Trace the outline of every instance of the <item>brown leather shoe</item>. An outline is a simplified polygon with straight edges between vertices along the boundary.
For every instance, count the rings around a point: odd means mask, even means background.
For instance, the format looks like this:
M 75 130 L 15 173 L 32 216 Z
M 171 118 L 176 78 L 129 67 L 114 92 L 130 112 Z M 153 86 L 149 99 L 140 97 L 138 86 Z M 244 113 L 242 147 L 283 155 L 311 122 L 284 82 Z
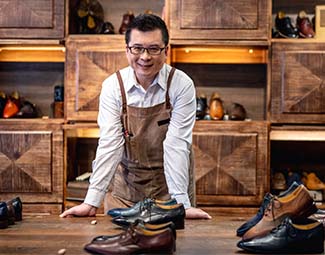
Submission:
M 274 196 L 267 209 L 264 214 L 263 218 L 252 228 L 245 233 L 242 240 L 249 240 L 254 238 L 263 236 L 267 234 L 274 228 L 278 226 L 283 220 L 287 216 L 294 218 L 307 217 L 317 211 L 317 207 L 316 207 L 312 198 L 305 186 L 301 184 L 294 191 L 288 195 L 283 197 L 278 197 Z
M 212 120 L 222 120 L 224 115 L 224 111 L 223 102 L 220 97 L 218 93 L 214 92 L 216 93 L 213 93 L 210 99 L 209 106 L 210 112 L 210 116 Z
M 316 174 L 312 172 L 313 173 L 308 173 L 304 172 L 303 175 L 302 180 L 306 187 L 310 190 L 325 190 L 325 184 L 318 178 Z
M 300 11 L 297 17 L 296 21 L 298 30 L 299 30 L 299 36 L 305 38 L 311 38 L 315 36 L 315 32 L 314 31 L 313 26 L 305 11 Z
M 113 238 L 115 239 L 111 242 L 99 243 L 91 243 L 87 244 L 84 248 L 87 252 L 97 254 L 104 254 L 108 255 L 115 254 L 129 254 L 148 253 L 153 254 L 157 253 L 164 254 L 172 254 L 174 250 L 175 245 L 175 241 L 172 230 L 170 228 L 166 228 L 161 230 L 153 231 L 135 228 L 131 225 L 118 239 Z

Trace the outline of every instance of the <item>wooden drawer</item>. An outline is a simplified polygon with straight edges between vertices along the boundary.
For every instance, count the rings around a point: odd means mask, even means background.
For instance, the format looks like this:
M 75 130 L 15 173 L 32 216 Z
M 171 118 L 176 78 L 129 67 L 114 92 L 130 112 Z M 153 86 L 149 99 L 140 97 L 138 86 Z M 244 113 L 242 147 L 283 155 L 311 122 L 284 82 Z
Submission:
M 272 71 L 271 94 L 271 122 L 276 123 L 325 123 L 325 90 L 324 86 L 325 78 L 324 72 L 325 62 L 325 44 L 313 42 L 305 43 L 288 42 L 286 43 L 276 42 L 272 44 Z
M 0 14 L 0 38 L 5 39 L 64 39 L 64 0 L 13 0 L 9 1 L 5 0 L 0 0 L 1 11 Z
M 24 204 L 28 205 L 43 204 L 53 205 L 62 207 L 63 203 L 63 132 L 61 128 L 61 124 L 57 121 L 44 121 L 43 120 L 27 120 L 21 121 L 15 120 L 1 121 L 0 126 L 0 199 L 2 201 L 9 200 L 16 196 L 20 197 Z
M 265 193 L 269 188 L 267 154 L 268 126 L 266 122 L 224 121 L 197 121 L 194 129 L 193 138 L 193 146 L 195 158 L 195 168 L 197 203 L 200 205 L 258 205 L 261 201 Z
M 243 1 L 233 0 L 226 1 L 220 0 L 169 0 L 169 8 L 170 18 L 169 23 L 171 40 L 185 39 L 188 40 L 225 40 L 229 39 L 234 40 L 268 40 L 269 29 L 270 1 L 264 0 L 241 0 Z
M 96 121 L 98 112 L 99 97 L 101 90 L 102 82 L 109 76 L 118 70 L 128 65 L 125 50 L 125 44 L 124 37 L 120 35 L 104 36 L 94 36 L 90 37 L 84 36 L 70 36 L 67 41 L 66 46 L 66 64 L 65 87 L 65 96 L 66 100 L 65 115 L 68 120 L 87 121 Z

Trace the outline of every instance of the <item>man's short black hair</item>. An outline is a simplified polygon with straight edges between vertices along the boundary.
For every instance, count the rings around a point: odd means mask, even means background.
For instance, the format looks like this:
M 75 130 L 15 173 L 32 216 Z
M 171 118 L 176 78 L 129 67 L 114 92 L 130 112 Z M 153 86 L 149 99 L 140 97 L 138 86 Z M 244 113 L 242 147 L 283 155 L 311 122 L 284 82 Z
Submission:
M 129 25 L 126 31 L 125 37 L 125 41 L 127 45 L 129 44 L 131 31 L 132 29 L 136 29 L 143 32 L 152 31 L 157 29 L 161 30 L 162 34 L 162 39 L 166 47 L 168 45 L 169 39 L 169 35 L 167 27 L 165 23 L 159 16 L 152 14 L 141 14 L 137 16 L 136 16 Z

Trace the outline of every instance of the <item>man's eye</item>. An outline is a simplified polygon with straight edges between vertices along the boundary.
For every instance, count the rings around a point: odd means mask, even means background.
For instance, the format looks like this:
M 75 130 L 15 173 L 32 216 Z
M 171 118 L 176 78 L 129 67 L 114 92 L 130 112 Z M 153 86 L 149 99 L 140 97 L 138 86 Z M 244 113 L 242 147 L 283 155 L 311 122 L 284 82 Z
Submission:
M 141 51 L 142 49 L 142 47 L 133 47 L 133 50 L 136 51 Z
M 159 51 L 160 49 L 161 48 L 153 47 L 151 48 L 149 48 L 149 50 L 154 51 Z

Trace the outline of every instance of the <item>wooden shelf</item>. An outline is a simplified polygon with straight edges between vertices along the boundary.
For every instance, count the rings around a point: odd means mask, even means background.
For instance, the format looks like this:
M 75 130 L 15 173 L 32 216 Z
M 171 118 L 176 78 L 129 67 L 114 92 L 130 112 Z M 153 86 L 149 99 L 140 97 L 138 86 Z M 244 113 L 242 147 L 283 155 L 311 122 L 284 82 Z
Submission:
M 228 47 L 224 46 L 220 47 L 194 46 L 186 46 L 184 47 L 176 47 L 172 48 L 171 55 L 171 61 L 174 63 L 185 63 L 222 64 L 266 64 L 268 59 L 268 49 L 261 47 L 249 47 L 244 46 L 240 47 Z
M 39 46 L 33 45 L 7 45 L 5 46 L 0 46 L 0 62 L 65 62 L 65 47 L 61 45 L 37 45 Z
M 305 131 L 299 130 L 272 130 L 270 133 L 270 140 L 273 141 L 325 141 L 325 131 L 315 130 L 316 131 L 311 131 L 303 130 Z

